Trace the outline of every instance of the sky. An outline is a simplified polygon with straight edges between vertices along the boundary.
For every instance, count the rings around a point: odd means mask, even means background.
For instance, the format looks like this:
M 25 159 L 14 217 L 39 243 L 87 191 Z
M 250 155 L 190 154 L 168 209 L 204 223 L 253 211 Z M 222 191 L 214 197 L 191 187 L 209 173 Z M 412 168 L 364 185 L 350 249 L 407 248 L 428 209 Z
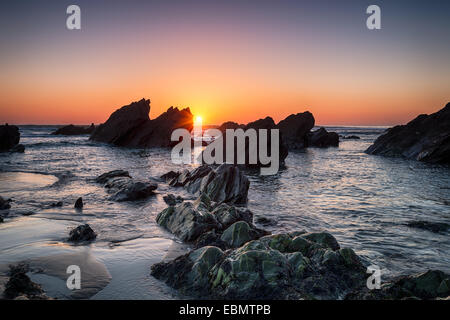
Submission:
M 33 1 L 19 0 L 0 3 L 0 123 L 21 124 L 86 124 L 104 122 L 115 109 L 145 97 L 151 100 L 150 118 L 155 118 L 170 106 L 189 107 L 194 114 L 203 118 L 203 123 L 218 124 L 227 121 L 246 123 L 269 115 L 277 122 L 291 114 L 309 110 L 320 125 L 385 125 L 404 124 L 420 113 L 432 113 L 442 108 L 450 99 L 450 1 L 417 1 L 413 0 L 369 1 L 234 0 L 88 1 Z M 67 30 L 66 25 L 66 7 L 76 3 L 81 9 L 81 30 Z M 376 3 L 381 9 L 381 30 L 369 30 L 366 26 L 366 7 Z

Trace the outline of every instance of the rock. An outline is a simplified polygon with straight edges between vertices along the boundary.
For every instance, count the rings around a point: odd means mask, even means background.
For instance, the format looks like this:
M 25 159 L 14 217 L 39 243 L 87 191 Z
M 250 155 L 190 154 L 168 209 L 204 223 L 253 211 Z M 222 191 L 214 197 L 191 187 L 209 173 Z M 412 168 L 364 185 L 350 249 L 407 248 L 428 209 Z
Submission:
M 96 239 L 97 235 L 88 224 L 84 224 L 77 227 L 70 231 L 68 241 L 71 242 L 91 241 Z
M 4 221 L 3 217 L 1 215 L 0 217 L 0 223 L 3 223 Z
M 377 138 L 375 141 L 365 152 L 369 154 L 399 157 L 433 163 L 450 163 L 450 102 L 445 107 L 439 111 L 430 115 L 421 114 L 406 125 L 401 125 L 388 129 L 386 133 Z
M 257 120 L 253 122 L 251 122 L 244 126 L 229 122 L 222 124 L 219 128 L 222 132 L 222 136 L 215 139 L 215 144 L 222 145 L 223 151 L 223 159 L 219 159 L 219 164 L 224 163 L 239 165 L 244 165 L 248 167 L 265 167 L 269 165 L 261 160 L 259 156 L 261 144 L 260 129 L 267 129 L 266 151 L 266 155 L 271 152 L 272 145 L 270 129 L 278 129 L 271 117 L 265 117 L 267 118 Z M 243 147 L 244 155 L 238 145 L 242 141 L 235 138 L 233 152 L 234 158 L 228 160 L 227 153 L 227 140 L 226 129 L 241 129 L 245 132 L 249 132 L 246 130 L 255 130 L 256 134 L 255 136 L 257 145 L 253 148 L 250 146 L 249 139 L 245 139 L 241 143 L 245 144 Z M 281 130 L 277 141 L 279 150 L 278 151 L 279 165 L 283 164 L 288 154 L 288 150 L 283 140 Z M 240 152 L 239 156 L 245 157 L 241 161 L 238 161 L 238 153 Z M 255 159 L 250 160 L 254 154 Z
M 79 197 L 76 201 L 74 207 L 74 208 L 78 209 L 82 209 L 83 207 L 83 202 L 82 197 Z
M 193 126 L 192 115 L 189 108 L 180 110 L 172 107 L 155 119 L 151 120 L 148 115 L 150 108 L 150 100 L 143 99 L 138 102 L 134 102 L 115 111 L 104 124 L 101 124 L 93 133 L 90 139 L 97 141 L 106 142 L 120 146 L 131 147 L 169 147 L 178 142 L 171 142 L 171 135 L 174 130 L 178 128 L 183 128 L 191 131 Z
M 245 208 L 242 208 L 229 205 L 225 203 L 222 203 L 213 209 L 212 213 L 220 223 L 223 228 L 227 228 L 233 224 L 239 221 L 243 221 L 251 225 L 253 219 L 253 215 L 251 211 Z
M 302 237 L 303 231 L 293 233 L 268 236 L 247 242 L 238 248 L 224 251 L 212 246 L 204 247 L 193 251 L 172 261 L 158 263 L 152 266 L 151 274 L 183 293 L 198 298 L 211 299 L 336 299 L 344 297 L 346 293 L 365 284 L 366 277 L 365 270 L 356 254 L 350 249 L 333 250 Z M 243 222 L 238 222 L 231 228 L 239 234 L 238 230 L 248 230 Z M 324 235 L 316 236 L 308 234 L 311 239 L 323 239 Z M 306 247 L 297 246 L 301 242 L 297 239 L 302 239 Z M 229 239 L 239 239 L 236 237 L 226 238 Z
M 333 146 L 336 147 L 339 145 L 339 136 L 337 133 L 333 132 L 328 132 L 325 128 L 321 127 L 321 128 L 315 131 L 310 132 L 307 136 L 308 146 L 313 147 L 319 147 L 321 148 Z
M 450 228 L 450 224 L 444 223 L 435 222 L 421 221 L 413 221 L 406 223 L 406 226 L 414 228 L 417 228 L 427 230 L 436 233 L 445 232 L 449 230 Z
M 337 250 L 340 249 L 339 245 L 337 241 L 330 233 L 326 232 L 321 232 L 319 233 L 309 233 L 302 235 L 302 237 L 313 242 L 322 246 L 322 247 L 329 248 L 333 250 Z
M 173 206 L 179 203 L 183 202 L 183 198 L 179 196 L 175 197 L 175 195 L 171 194 L 169 194 L 165 196 L 164 195 L 163 199 L 168 205 Z
M 210 213 L 209 200 L 206 196 L 203 196 L 194 203 L 190 202 L 184 202 L 175 206 L 170 206 L 158 214 L 156 219 L 157 223 L 170 231 L 177 236 L 183 241 L 190 242 L 194 241 L 202 234 L 215 229 L 221 229 L 221 227 L 214 215 Z
M 19 300 L 38 299 L 42 300 L 45 299 L 49 299 L 45 294 L 40 285 L 37 284 L 30 280 L 26 273 L 30 271 L 28 265 L 24 264 L 19 264 L 15 266 L 10 266 L 9 274 L 9 279 L 5 286 L 4 295 L 5 299 L 15 299 Z
M 62 207 L 63 206 L 63 202 L 61 201 L 57 201 L 59 202 L 53 203 L 49 206 L 54 207 Z
M 3 151 L 7 151 L 9 150 L 18 144 L 20 140 L 20 134 L 19 129 L 17 126 L 5 124 L 0 126 L 0 152 Z
M 25 149 L 24 145 L 20 144 L 18 144 L 16 145 L 9 150 L 10 152 L 23 153 L 24 153 Z
M 108 182 L 109 179 L 117 177 L 126 177 L 131 178 L 128 171 L 120 170 L 115 170 L 108 172 L 101 175 L 96 178 L 95 181 L 98 183 L 104 184 Z
M 371 300 L 375 299 L 379 300 L 422 299 L 430 299 L 445 298 L 450 295 L 450 275 L 438 270 L 430 270 L 419 274 L 397 277 L 390 281 L 382 284 L 381 288 L 378 290 L 368 290 L 367 287 L 358 289 L 348 295 L 346 298 L 350 300 L 358 299 Z
M 258 217 L 256 217 L 255 222 L 264 226 L 273 226 L 277 224 L 277 221 L 274 220 L 266 217 L 260 216 Z
M 199 167 L 191 171 L 186 170 L 176 175 L 171 175 L 176 177 L 169 181 L 170 186 L 184 186 L 191 194 L 198 195 L 205 193 L 213 201 L 221 203 L 223 202 L 233 204 L 245 204 L 247 201 L 247 197 L 249 185 L 249 179 L 240 171 L 238 167 L 231 164 L 223 164 L 213 170 L 210 166 L 204 165 Z
M 360 137 L 355 135 L 352 135 L 348 136 L 343 136 L 342 138 L 346 140 L 359 140 L 360 138 Z
M 143 199 L 155 194 L 154 192 L 157 188 L 157 184 L 151 181 L 135 181 L 132 179 L 127 171 L 119 170 L 115 170 L 103 174 L 96 178 L 96 182 L 103 184 L 107 191 L 111 195 L 109 199 L 111 200 L 120 202 L 125 201 L 133 201 Z
M 89 127 L 81 126 L 69 125 L 59 128 L 50 134 L 55 135 L 77 135 L 90 134 L 94 132 L 95 128 L 94 124 L 92 123 Z
M 235 248 L 239 247 L 251 240 L 255 240 L 266 234 L 250 226 L 247 222 L 243 221 L 238 221 L 233 224 L 224 231 L 220 239 L 228 245 L 228 247 Z
M 11 207 L 10 202 L 9 200 L 5 200 L 4 198 L 0 196 L 0 210 L 5 210 L 10 208 Z
M 170 171 L 160 177 L 162 178 L 161 179 L 169 183 L 171 181 L 172 181 L 177 178 L 180 174 L 179 172 L 171 171 Z
M 280 130 L 282 134 L 284 141 L 289 149 L 300 149 L 304 148 L 308 146 L 307 139 L 307 135 L 314 126 L 315 120 L 312 114 L 308 111 L 296 114 L 292 114 L 283 120 L 278 123 L 277 126 Z

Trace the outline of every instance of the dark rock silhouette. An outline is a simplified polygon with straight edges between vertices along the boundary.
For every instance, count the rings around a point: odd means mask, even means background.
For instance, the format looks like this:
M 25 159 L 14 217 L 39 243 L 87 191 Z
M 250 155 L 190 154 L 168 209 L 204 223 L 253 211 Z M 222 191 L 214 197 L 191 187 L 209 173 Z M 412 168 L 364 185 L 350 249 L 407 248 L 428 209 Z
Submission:
M 336 147 L 339 145 L 339 137 L 337 133 L 333 132 L 329 132 L 324 128 L 322 127 L 317 130 L 309 133 L 307 135 L 308 146 L 313 147 L 318 147 L 322 148 L 331 146 Z
M 405 224 L 409 227 L 416 228 L 427 230 L 436 233 L 445 232 L 450 229 L 450 224 L 445 223 L 441 222 L 418 221 L 417 221 L 412 221 Z
M 70 231 L 68 241 L 71 242 L 91 241 L 96 239 L 97 235 L 89 225 L 90 224 L 85 224 L 77 227 Z
M 270 130 L 273 129 L 279 129 L 271 117 L 266 117 L 266 118 L 257 120 L 246 125 L 242 125 L 232 122 L 226 122 L 217 128 L 223 133 L 221 137 L 216 139 L 217 143 L 222 143 L 223 149 L 223 163 L 226 162 L 232 164 L 244 164 L 248 167 L 256 167 L 267 166 L 267 164 L 263 164 L 259 156 L 259 149 L 261 146 L 260 141 L 261 139 L 259 129 L 268 129 L 267 134 L 266 151 L 268 155 L 271 155 L 272 140 Z M 233 161 L 228 161 L 226 151 L 227 139 L 226 130 L 229 129 L 241 129 L 245 132 L 250 129 L 256 130 L 256 141 L 257 143 L 256 148 L 252 148 L 249 142 L 249 138 L 245 138 L 244 154 L 244 163 L 238 162 L 238 139 L 234 137 L 234 157 Z M 288 154 L 288 149 L 284 142 L 281 129 L 278 140 L 279 150 L 279 161 L 280 165 L 284 163 L 284 161 Z M 256 155 L 256 161 L 250 161 L 250 155 Z
M 81 126 L 76 126 L 71 124 L 57 129 L 57 130 L 51 133 L 51 134 L 56 135 L 77 135 L 90 134 L 94 132 L 95 128 L 94 124 L 92 123 L 89 127 Z
M 168 204 L 169 206 L 173 206 L 184 201 L 184 199 L 182 197 L 178 196 L 176 198 L 176 196 L 172 194 L 169 194 L 165 196 L 164 195 L 163 199 L 167 205 Z
M 312 114 L 308 111 L 302 113 L 292 114 L 287 117 L 283 120 L 278 123 L 277 126 L 280 130 L 282 134 L 283 139 L 287 146 L 291 150 L 304 148 L 308 146 L 307 141 L 307 135 L 314 126 L 315 120 Z
M 0 196 L 0 210 L 10 209 L 9 208 L 11 207 L 9 202 L 10 202 L 9 200 L 5 200 L 4 198 Z
M 8 151 L 18 144 L 20 140 L 20 134 L 19 129 L 17 126 L 5 124 L 0 126 L 0 151 Z
M 90 138 L 92 140 L 110 143 L 120 146 L 131 147 L 170 147 L 178 142 L 171 142 L 171 135 L 174 130 L 178 128 L 184 128 L 191 131 L 193 126 L 192 115 L 189 108 L 180 110 L 177 108 L 171 107 L 165 112 L 155 119 L 150 120 L 149 116 L 150 106 L 150 100 L 143 99 L 137 102 L 134 102 L 115 111 L 104 124 L 99 125 Z
M 422 114 L 417 117 L 405 125 L 399 125 L 392 128 L 388 129 L 386 133 L 377 138 L 373 144 L 365 152 L 369 154 L 407 158 L 426 162 L 437 163 L 450 163 L 450 102 L 445 107 L 438 112 L 428 115 Z
M 83 202 L 82 197 L 79 197 L 76 201 L 74 207 L 74 208 L 78 209 L 82 209 L 83 207 Z
M 121 202 L 122 201 L 133 201 L 146 198 L 154 194 L 154 192 L 157 188 L 157 184 L 151 181 L 136 181 L 131 177 L 127 171 L 121 170 L 114 170 L 103 174 L 96 178 L 96 182 L 103 184 L 109 194 L 111 194 L 110 200 Z
M 9 273 L 8 271 L 9 279 L 5 286 L 4 294 L 4 298 L 9 299 L 26 300 L 30 299 L 39 300 L 46 300 L 50 298 L 44 294 L 42 287 L 38 284 L 34 283 L 26 274 L 31 270 L 27 264 L 22 263 L 17 265 L 8 267 L 10 268 Z
M 355 135 L 352 135 L 348 136 L 343 136 L 342 138 L 346 140 L 359 140 L 360 138 L 360 137 Z

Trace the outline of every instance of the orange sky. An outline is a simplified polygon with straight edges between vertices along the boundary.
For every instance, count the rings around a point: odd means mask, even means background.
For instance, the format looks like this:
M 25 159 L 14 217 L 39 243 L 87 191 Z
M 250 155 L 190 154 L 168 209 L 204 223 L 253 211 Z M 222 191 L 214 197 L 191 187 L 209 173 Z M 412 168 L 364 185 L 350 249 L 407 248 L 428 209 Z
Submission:
M 160 17 L 137 19 L 139 12 L 133 13 L 134 23 L 114 24 L 108 15 L 118 15 L 120 11 L 102 11 L 86 7 L 82 10 L 91 14 L 89 22 L 81 31 L 69 31 L 60 25 L 61 19 L 44 18 L 47 12 L 34 11 L 34 20 L 42 19 L 42 24 L 26 25 L 19 24 L 23 19 L 2 21 L 11 28 L 8 34 L 2 29 L 2 48 L 0 64 L 0 121 L 15 124 L 84 124 L 104 122 L 115 109 L 144 97 L 151 99 L 151 118 L 156 117 L 170 106 L 190 107 L 193 113 L 202 116 L 205 124 L 218 124 L 229 120 L 244 123 L 270 115 L 277 122 L 290 114 L 309 110 L 315 115 L 316 124 L 355 125 L 390 125 L 404 123 L 421 113 L 432 113 L 443 107 L 450 99 L 450 64 L 443 48 L 428 47 L 424 41 L 433 41 L 425 34 L 421 37 L 408 25 L 388 26 L 377 33 L 368 30 L 358 19 L 347 19 L 351 25 L 317 26 L 312 22 L 288 20 L 289 10 L 259 20 L 251 16 L 237 17 L 233 7 L 220 18 L 195 19 L 185 11 L 176 19 L 167 14 Z M 413 36 L 401 33 L 409 29 Z M 93 19 L 95 14 L 104 16 Z

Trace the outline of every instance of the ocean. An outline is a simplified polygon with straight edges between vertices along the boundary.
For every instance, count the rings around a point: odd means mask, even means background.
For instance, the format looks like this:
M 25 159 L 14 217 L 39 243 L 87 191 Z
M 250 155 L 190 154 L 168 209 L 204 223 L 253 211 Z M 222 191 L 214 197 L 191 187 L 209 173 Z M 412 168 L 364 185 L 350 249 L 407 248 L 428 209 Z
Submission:
M 103 186 L 93 181 L 98 175 L 116 169 L 128 170 L 134 179 L 154 179 L 171 170 L 180 170 L 182 166 L 171 163 L 169 149 L 136 149 L 120 148 L 87 140 L 89 136 L 50 136 L 56 126 L 20 126 L 21 143 L 25 145 L 25 153 L 0 153 L 0 196 L 12 199 L 11 208 L 0 227 L 0 278 L 0 287 L 6 278 L 4 274 L 10 264 L 26 261 L 32 266 L 31 279 L 41 284 L 49 296 L 65 299 L 174 299 L 185 298 L 150 275 L 150 266 L 164 259 L 171 259 L 188 251 L 189 247 L 155 223 L 156 215 L 167 206 L 162 197 L 170 192 L 188 199 L 194 198 L 182 189 L 170 187 L 163 182 L 159 182 L 157 194 L 145 200 L 133 202 L 111 202 Z M 363 152 L 386 128 L 376 127 L 326 127 L 328 131 L 334 131 L 344 136 L 357 135 L 359 140 L 341 140 L 339 148 L 313 149 L 290 153 L 283 168 L 274 176 L 259 176 L 259 170 L 246 170 L 250 183 L 248 208 L 253 212 L 257 225 L 275 233 L 300 230 L 315 231 L 327 230 L 336 237 L 342 247 L 350 247 L 361 257 L 366 265 L 378 265 L 382 271 L 382 281 L 398 275 L 437 269 L 450 273 L 450 239 L 448 231 L 439 233 L 408 227 L 407 223 L 419 220 L 450 223 L 450 167 L 409 160 L 368 155 Z M 66 241 L 70 229 L 82 223 L 88 223 L 98 234 L 97 240 L 88 246 L 69 245 Z M 71 264 L 81 265 L 84 288 L 75 294 L 66 287 L 66 267 Z M 72 205 L 81 196 L 85 205 L 82 212 L 76 212 Z M 51 206 L 58 201 L 64 202 L 62 207 Z M 267 223 L 258 225 L 263 217 Z

